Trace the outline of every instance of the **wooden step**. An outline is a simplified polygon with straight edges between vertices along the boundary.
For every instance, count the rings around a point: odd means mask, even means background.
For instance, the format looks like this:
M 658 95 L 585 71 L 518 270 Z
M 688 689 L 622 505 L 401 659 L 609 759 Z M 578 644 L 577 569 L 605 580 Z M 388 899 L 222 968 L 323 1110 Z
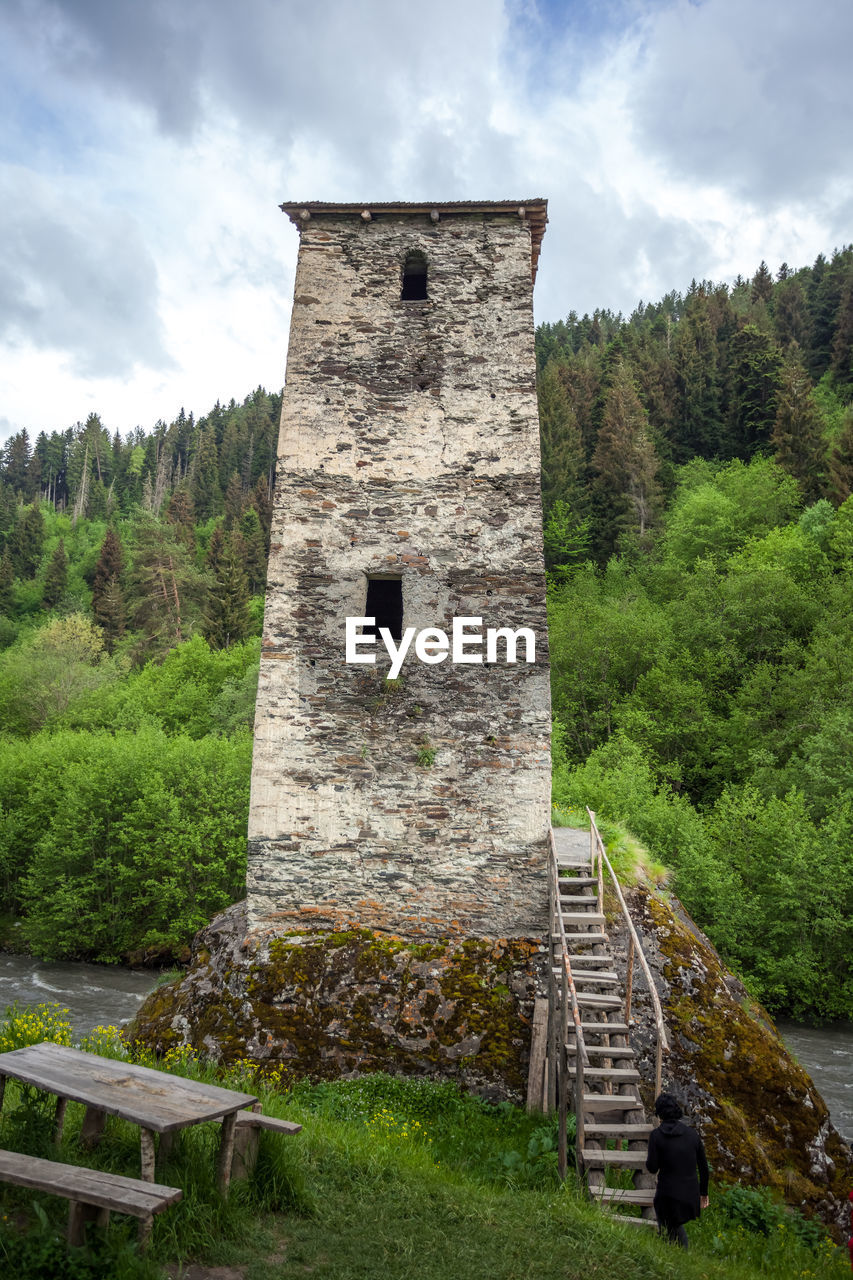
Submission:
M 643 1109 L 643 1105 L 638 1099 L 627 1096 L 608 1094 L 583 1094 L 584 1111 L 605 1111 L 620 1110 L 627 1111 Z
M 657 1220 L 653 1217 L 647 1218 L 630 1216 L 615 1211 L 608 1206 L 603 1205 L 602 1208 L 606 1215 L 613 1220 L 625 1225 L 643 1227 L 649 1227 L 657 1231 Z
M 648 1137 L 654 1127 L 650 1124 L 605 1124 L 592 1123 L 584 1125 L 584 1131 L 587 1136 L 593 1137 L 634 1140 L 638 1141 Z
M 631 1029 L 626 1023 L 595 1022 L 587 1022 L 581 1021 L 581 1030 L 585 1036 L 590 1033 L 597 1034 L 620 1035 L 628 1035 Z M 574 1033 L 575 1028 L 574 1024 L 571 1020 L 568 1027 L 569 1033 Z
M 610 1009 L 621 1009 L 622 1005 L 622 998 L 618 996 L 582 991 L 577 994 L 578 1005 L 587 1008 Z
M 606 1166 L 645 1169 L 646 1153 L 640 1151 L 634 1152 L 618 1151 L 590 1148 L 584 1148 L 581 1153 L 584 1164 L 592 1166 Z
M 561 890 L 567 885 L 571 887 L 586 887 L 597 886 L 598 882 L 597 877 L 589 876 L 573 876 L 569 877 L 561 877 L 558 882 L 560 886 Z
M 572 970 L 572 977 L 576 984 L 580 982 L 589 984 L 598 982 L 604 985 L 620 984 L 622 980 L 620 976 L 615 973 L 602 972 L 598 970 Z M 554 977 L 560 978 L 562 971 L 561 966 L 553 966 Z
M 574 926 L 580 924 L 591 924 L 602 925 L 606 922 L 604 915 L 598 912 L 591 912 L 587 913 L 579 912 L 563 912 L 562 915 L 564 926 Z M 572 931 L 572 941 L 576 940 L 576 934 Z M 594 906 L 594 900 L 590 901 Z
M 636 1083 L 640 1078 L 639 1072 L 631 1068 L 626 1069 L 610 1068 L 587 1067 L 584 1072 L 585 1079 L 592 1080 L 605 1080 L 620 1083 Z M 576 1068 L 571 1064 L 568 1071 L 573 1076 L 576 1072 Z
M 602 1057 L 610 1057 L 616 1059 L 636 1057 L 635 1051 L 628 1046 L 624 1047 L 590 1044 L 585 1044 L 586 1050 L 590 1054 Z M 572 1041 L 566 1045 L 567 1052 L 572 1055 L 577 1052 L 576 1042 Z
M 639 1190 L 627 1190 L 618 1188 L 602 1187 L 589 1187 L 590 1193 L 595 1199 L 635 1206 L 650 1206 L 654 1203 L 655 1188 Z
M 607 965 L 612 963 L 612 957 L 608 955 L 603 955 L 575 954 L 569 953 L 568 958 L 570 963 L 588 967 Z
M 560 903 L 561 909 L 571 905 L 588 906 L 598 906 L 598 900 L 597 895 L 590 894 L 582 895 L 577 895 L 561 894 L 560 899 Z
M 606 945 L 609 941 L 607 934 L 600 932 L 580 932 L 567 930 L 567 941 L 575 946 L 580 945 Z

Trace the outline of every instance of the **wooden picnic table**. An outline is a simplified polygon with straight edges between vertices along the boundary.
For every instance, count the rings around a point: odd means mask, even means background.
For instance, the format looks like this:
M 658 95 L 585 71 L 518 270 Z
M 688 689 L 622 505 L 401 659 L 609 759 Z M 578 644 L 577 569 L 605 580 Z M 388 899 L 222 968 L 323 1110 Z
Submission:
M 57 1137 L 60 1133 L 68 1100 L 84 1104 L 87 1108 L 80 1137 L 92 1146 L 97 1143 L 108 1115 L 116 1115 L 140 1126 L 141 1179 L 153 1183 L 155 1171 L 154 1133 L 159 1134 L 159 1155 L 162 1162 L 176 1131 L 201 1122 L 221 1120 L 222 1125 L 217 1164 L 217 1184 L 222 1194 L 226 1194 L 230 1179 L 237 1112 L 258 1102 L 255 1096 L 191 1080 L 154 1069 L 102 1057 L 48 1042 L 0 1054 L 0 1108 L 8 1076 L 56 1095 Z

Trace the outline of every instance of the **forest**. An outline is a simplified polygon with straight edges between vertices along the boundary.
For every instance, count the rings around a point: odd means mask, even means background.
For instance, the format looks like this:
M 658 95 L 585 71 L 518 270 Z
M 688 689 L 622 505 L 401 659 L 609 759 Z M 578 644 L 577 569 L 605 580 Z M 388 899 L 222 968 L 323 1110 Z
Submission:
M 853 247 L 799 269 L 759 267 L 752 278 L 727 285 L 703 281 L 623 316 L 604 311 L 538 327 L 536 335 L 554 716 L 554 800 L 558 817 L 586 804 L 642 841 L 668 868 L 670 885 L 752 991 L 773 1011 L 809 1021 L 853 1017 L 853 621 Z M 0 455 L 0 938 L 46 956 L 161 961 L 183 954 L 195 929 L 243 891 L 251 738 L 280 396 L 257 389 L 247 400 L 120 437 L 94 416 L 64 431 L 11 437 Z

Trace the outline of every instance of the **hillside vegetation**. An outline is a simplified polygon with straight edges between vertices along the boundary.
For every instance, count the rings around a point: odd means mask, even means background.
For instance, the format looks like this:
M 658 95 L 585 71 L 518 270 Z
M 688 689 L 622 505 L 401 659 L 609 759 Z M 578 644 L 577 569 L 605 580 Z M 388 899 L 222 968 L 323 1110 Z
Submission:
M 731 287 L 702 282 L 624 317 L 604 312 L 539 327 L 537 338 L 555 726 L 554 799 L 560 807 L 587 804 L 629 827 L 672 869 L 674 887 L 727 959 L 771 1009 L 803 1018 L 853 1017 L 853 764 L 853 622 L 853 248 L 799 270 L 759 271 Z M 109 958 L 180 955 L 198 925 L 242 891 L 252 720 L 279 399 L 259 389 L 243 402 L 120 438 L 97 418 L 31 440 L 21 431 L 4 446 L 0 470 L 0 888 L 8 931 L 42 954 Z

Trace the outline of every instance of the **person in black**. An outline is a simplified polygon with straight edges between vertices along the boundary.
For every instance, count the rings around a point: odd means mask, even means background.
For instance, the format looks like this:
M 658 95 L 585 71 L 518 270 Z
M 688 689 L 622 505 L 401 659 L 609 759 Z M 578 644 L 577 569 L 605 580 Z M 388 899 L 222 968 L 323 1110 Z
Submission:
M 698 1217 L 701 1209 L 708 1208 L 709 1167 L 702 1142 L 697 1132 L 681 1122 L 682 1110 L 672 1094 L 661 1093 L 655 1103 L 655 1113 L 662 1123 L 650 1133 L 646 1165 L 647 1171 L 658 1174 L 654 1205 L 660 1234 L 665 1234 L 669 1240 L 687 1248 L 688 1242 L 684 1224 Z

